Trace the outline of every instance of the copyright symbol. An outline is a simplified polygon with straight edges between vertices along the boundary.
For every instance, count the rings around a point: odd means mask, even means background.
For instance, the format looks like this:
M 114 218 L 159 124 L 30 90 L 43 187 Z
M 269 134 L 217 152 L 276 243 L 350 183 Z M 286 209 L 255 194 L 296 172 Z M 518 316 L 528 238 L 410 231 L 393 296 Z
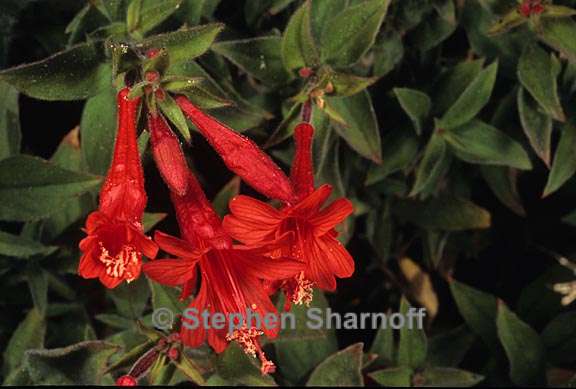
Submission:
M 154 310 L 152 314 L 152 324 L 157 328 L 161 330 L 167 330 L 172 328 L 174 320 L 174 315 L 172 311 L 167 308 L 163 307 Z

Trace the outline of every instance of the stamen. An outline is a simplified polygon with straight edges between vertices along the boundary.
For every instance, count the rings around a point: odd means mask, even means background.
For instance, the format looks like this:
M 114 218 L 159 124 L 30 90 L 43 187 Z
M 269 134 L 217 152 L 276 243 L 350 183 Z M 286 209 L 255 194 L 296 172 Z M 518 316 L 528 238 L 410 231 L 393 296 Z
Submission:
M 247 355 L 254 357 L 258 357 L 261 362 L 261 373 L 263 375 L 275 372 L 276 367 L 273 362 L 267 359 L 265 354 L 260 345 L 258 338 L 264 333 L 253 327 L 249 328 L 245 326 L 235 330 L 230 334 L 226 334 L 226 341 L 233 341 L 237 342 Z
M 294 281 L 292 283 L 292 289 L 290 292 L 290 297 L 293 303 L 297 305 L 301 305 L 303 304 L 309 307 L 313 297 L 314 293 L 313 286 L 314 288 L 314 283 L 304 277 L 304 272 L 301 272 L 298 276 L 294 277 Z
M 106 266 L 106 274 L 115 278 L 125 278 L 128 283 L 135 279 L 135 275 L 133 274 L 129 265 L 138 263 L 138 253 L 133 246 L 127 245 L 122 246 L 121 250 L 113 258 L 110 254 L 108 250 L 104 247 L 102 242 L 99 242 L 101 250 L 99 260 Z
M 562 305 L 566 306 L 569 305 L 576 300 L 576 281 L 571 281 L 573 282 L 559 283 L 553 285 L 553 290 L 558 293 L 564 295 L 561 301 Z

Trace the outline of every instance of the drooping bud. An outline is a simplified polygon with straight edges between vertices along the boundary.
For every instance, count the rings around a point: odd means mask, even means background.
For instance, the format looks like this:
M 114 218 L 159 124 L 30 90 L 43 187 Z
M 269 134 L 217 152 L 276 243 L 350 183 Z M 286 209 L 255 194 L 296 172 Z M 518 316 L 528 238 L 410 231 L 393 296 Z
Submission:
M 314 175 L 312 157 L 312 146 L 314 131 L 314 129 L 312 125 L 308 123 L 299 123 L 294 130 L 294 137 L 296 149 L 291 171 L 291 178 L 293 186 L 299 198 L 304 198 L 314 191 Z
M 185 196 L 188 185 L 188 166 L 177 137 L 171 130 L 164 117 L 158 113 L 148 113 L 148 123 L 151 136 L 151 147 L 154 159 L 161 175 L 163 179 L 171 191 L 181 196 Z
M 184 96 L 177 96 L 176 102 L 187 116 L 219 154 L 229 169 L 235 173 L 256 190 L 270 198 L 277 199 L 287 202 L 294 201 L 294 192 L 289 180 L 279 167 L 252 141 L 236 132 L 200 110 L 195 106 Z

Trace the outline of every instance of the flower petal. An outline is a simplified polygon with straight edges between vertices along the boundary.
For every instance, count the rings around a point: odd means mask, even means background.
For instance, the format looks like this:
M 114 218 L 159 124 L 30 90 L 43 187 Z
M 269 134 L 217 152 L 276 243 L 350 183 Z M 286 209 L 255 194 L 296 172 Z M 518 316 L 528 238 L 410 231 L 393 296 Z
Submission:
M 304 216 L 316 213 L 329 197 L 332 191 L 332 185 L 324 184 L 317 189 L 299 203 L 292 208 L 292 212 Z
M 142 253 L 147 257 L 151 259 L 155 258 L 158 252 L 158 245 L 150 238 L 139 231 L 134 231 L 133 229 L 133 234 L 132 238 L 138 250 Z
M 286 279 L 291 277 L 305 270 L 306 266 L 304 262 L 292 258 L 284 257 L 272 258 L 252 253 L 249 251 L 232 250 L 229 255 L 233 257 L 232 262 L 240 274 L 245 274 L 258 279 L 263 279 L 272 281 Z
M 352 203 L 348 199 L 342 198 L 335 201 L 308 220 L 314 226 L 314 234 L 317 236 L 322 236 L 346 219 L 354 210 Z
M 230 201 L 229 206 L 231 214 L 224 218 L 223 225 L 226 231 L 234 238 L 246 244 L 257 244 L 269 239 L 273 239 L 276 231 L 283 219 L 281 212 L 267 204 L 247 196 L 240 195 L 235 197 Z
M 184 258 L 191 257 L 191 253 L 195 251 L 191 245 L 187 242 L 181 239 L 172 236 L 167 234 L 160 231 L 156 231 L 154 235 L 154 240 L 160 248 L 168 253 L 178 257 Z
M 194 324 L 197 324 L 192 322 L 192 317 L 200 318 L 200 316 L 207 305 L 207 285 L 203 283 L 197 295 L 187 309 L 186 309 L 182 318 L 182 324 L 180 332 L 182 342 L 186 345 L 194 348 L 199 346 L 203 343 L 206 336 L 206 331 L 202 323 L 198 323 L 199 325 L 194 328 L 189 327 Z
M 165 259 L 161 260 L 157 260 L 145 263 L 143 266 L 144 271 L 148 277 L 161 284 L 171 286 L 177 286 L 182 285 L 194 277 L 195 267 L 197 260 L 181 259 Z
M 329 236 L 325 236 L 318 239 L 317 243 L 319 244 L 320 250 L 326 252 L 326 263 L 332 271 L 335 276 L 339 278 L 346 278 L 351 276 L 354 272 L 355 265 L 352 257 L 343 245 L 335 238 Z
M 79 275 L 86 279 L 97 278 L 103 270 L 103 266 L 97 262 L 94 258 L 92 254 L 92 250 L 90 250 L 81 257 L 78 270 Z

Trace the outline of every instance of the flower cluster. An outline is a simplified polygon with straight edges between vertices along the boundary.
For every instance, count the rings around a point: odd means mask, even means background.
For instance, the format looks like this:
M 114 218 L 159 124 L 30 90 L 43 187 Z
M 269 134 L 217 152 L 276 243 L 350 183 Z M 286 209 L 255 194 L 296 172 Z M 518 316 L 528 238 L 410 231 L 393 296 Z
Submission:
M 286 295 L 286 310 L 293 304 L 310 304 L 314 286 L 332 292 L 336 287 L 336 278 L 350 277 L 354 270 L 354 260 L 337 238 L 336 226 L 345 220 L 353 211 L 352 203 L 344 198 L 329 202 L 332 189 L 329 185 L 315 186 L 312 149 L 314 129 L 310 122 L 309 105 L 305 104 L 304 120 L 294 130 L 295 153 L 289 178 L 254 142 L 211 117 L 196 106 L 184 95 L 171 96 L 167 91 L 156 88 L 142 88 L 146 98 L 134 97 L 134 91 L 127 87 L 118 93 L 118 124 L 113 159 L 100 194 L 100 207 L 88 217 L 85 230 L 88 235 L 79 245 L 83 253 L 79 266 L 79 274 L 85 278 L 98 278 L 107 288 L 114 288 L 124 281 L 131 282 L 143 272 L 155 282 L 181 289 L 181 300 L 194 295 L 189 307 L 223 314 L 228 318 L 245 314 L 248 309 L 262 316 L 278 313 L 269 296 L 280 290 Z M 232 199 L 229 205 L 230 214 L 220 219 L 188 164 L 180 143 L 157 104 L 164 99 L 170 99 L 195 126 L 221 157 L 228 168 L 254 189 L 271 200 L 279 200 L 281 206 L 277 207 L 248 196 L 240 195 Z M 180 238 L 156 231 L 153 240 L 143 234 L 142 219 L 147 200 L 140 157 L 137 145 L 137 127 L 139 111 L 146 115 L 153 156 L 157 167 L 169 190 L 180 230 Z M 278 334 L 279 328 L 258 329 L 245 324 L 229 334 L 224 330 L 197 328 L 181 325 L 180 340 L 187 346 L 196 347 L 206 341 L 217 352 L 222 352 L 230 342 L 237 342 L 246 353 L 260 358 L 262 374 L 273 372 L 276 366 L 266 358 L 259 341 L 261 334 L 273 339 Z M 174 257 L 164 259 L 154 259 L 160 249 Z M 145 77 L 150 82 L 156 82 L 159 77 Z M 142 256 L 151 260 L 143 264 Z

